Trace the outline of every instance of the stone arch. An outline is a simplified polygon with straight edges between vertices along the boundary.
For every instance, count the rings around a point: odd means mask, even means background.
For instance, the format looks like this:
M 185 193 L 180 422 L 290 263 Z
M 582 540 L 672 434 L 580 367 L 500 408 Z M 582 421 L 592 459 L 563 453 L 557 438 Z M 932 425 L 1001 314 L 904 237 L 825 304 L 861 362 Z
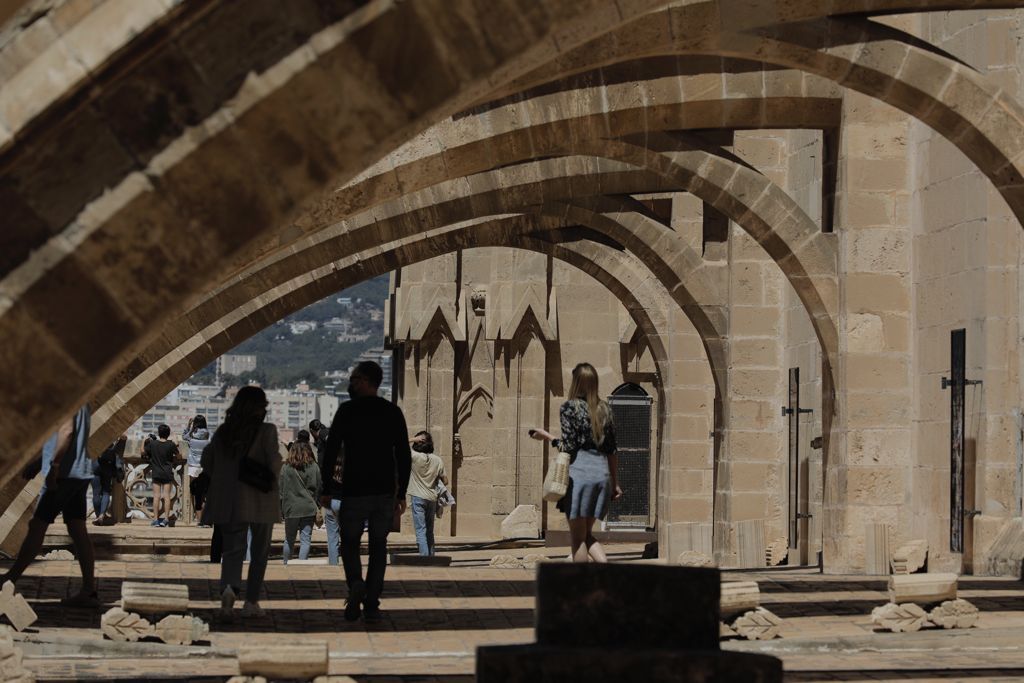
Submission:
M 8 341 L 8 352 L 0 355 L 0 374 L 13 389 L 0 398 L 0 410 L 15 417 L 0 424 L 1 461 L 23 459 L 40 445 L 50 428 L 73 410 L 94 383 L 106 381 L 117 358 L 157 337 L 156 320 L 183 309 L 216 281 L 220 266 L 299 213 L 306 204 L 428 126 L 460 110 L 496 86 L 565 49 L 657 6 L 656 0 L 641 0 L 624 9 L 611 0 L 544 3 L 510 0 L 500 12 L 478 12 L 471 1 L 429 0 L 425 3 L 373 3 L 359 10 L 344 4 L 340 12 L 321 12 L 313 1 L 264 26 L 267 50 L 251 50 L 247 32 L 254 10 L 233 11 L 228 2 L 182 7 L 167 20 L 145 19 L 125 33 L 145 32 L 135 43 L 114 39 L 128 59 L 116 59 L 101 49 L 83 64 L 82 56 L 39 92 L 29 75 L 4 89 L 0 166 L 14 187 L 5 187 L 5 204 L 17 211 L 17 256 L 6 259 L 5 277 L 0 283 L 0 335 Z M 180 82 L 159 76 L 175 58 L 183 67 L 169 70 L 188 83 L 207 106 L 169 116 L 164 125 L 138 130 L 151 98 L 133 97 L 130 87 L 151 84 L 171 101 Z M 173 258 L 177 266 L 157 288 L 139 288 L 133 281 L 152 258 Z M 41 215 L 31 206 L 41 185 L 62 196 Z M 12 105 L 39 101 L 44 94 L 52 103 L 12 118 Z M 232 47 L 255 58 L 240 64 L 216 57 Z M 202 238 L 206 246 L 184 255 L 172 245 Z M 31 377 L 29 368 L 46 365 L 59 383 Z M 70 47 L 63 39 L 54 43 L 55 55 Z M 102 112 L 119 111 L 117 127 Z
M 484 224 L 471 224 L 405 243 L 392 243 L 390 247 L 372 255 L 347 257 L 340 267 L 328 266 L 302 275 L 244 306 L 226 319 L 213 324 L 177 349 L 120 393 L 111 397 L 96 412 L 92 439 L 99 444 L 128 425 L 164 394 L 214 358 L 257 330 L 251 321 L 261 317 L 260 324 L 271 322 L 320 298 L 326 294 L 397 267 L 462 248 L 490 246 L 514 246 L 549 254 L 586 272 L 603 284 L 622 302 L 646 337 L 662 377 L 669 377 L 668 356 L 649 302 L 641 302 L 637 294 L 657 302 L 651 279 L 635 271 L 633 265 L 607 247 L 588 243 L 560 245 L 529 234 L 537 227 L 521 221 L 511 225 L 506 218 Z
M 619 194 L 641 191 L 654 187 L 668 190 L 670 186 L 646 174 L 631 170 L 624 173 L 614 171 L 625 166 L 578 159 L 578 163 L 539 162 L 531 167 L 517 169 L 518 183 L 506 182 L 508 172 L 498 171 L 476 179 L 475 194 L 430 205 L 430 195 L 422 199 L 414 196 L 383 210 L 365 214 L 335 229 L 320 233 L 317 241 L 308 241 L 304 250 L 293 254 L 282 253 L 264 261 L 185 315 L 183 324 L 167 326 L 161 339 L 126 365 L 111 384 L 93 399 L 103 401 L 117 389 L 116 385 L 127 383 L 178 345 L 194 331 L 203 328 L 244 302 L 262 295 L 276 283 L 285 281 L 299 273 L 328 264 L 334 259 L 374 248 L 378 241 L 411 238 L 421 231 L 435 229 L 482 214 L 500 214 L 520 211 L 561 197 L 571 201 L 576 194 L 585 193 L 586 186 L 594 186 Z M 640 245 L 639 239 L 613 222 L 604 222 L 603 229 L 616 231 L 611 237 L 627 244 Z M 703 288 L 699 278 L 693 278 L 689 286 Z M 555 169 L 570 177 L 552 178 Z M 646 234 L 662 237 L 648 226 Z M 535 178 L 545 178 L 539 182 L 529 182 Z
M 720 20 L 716 3 L 700 3 L 651 13 L 618 30 L 598 38 L 507 86 L 508 94 L 621 62 L 654 56 L 716 55 L 761 61 L 813 73 L 891 105 L 929 125 L 961 150 L 993 183 L 1024 227 L 1024 107 L 983 75 L 901 31 L 862 18 L 811 18 L 825 16 L 802 11 L 804 22 L 762 26 L 746 31 L 713 33 L 707 28 Z M 922 9 L 892 2 L 892 6 L 913 11 Z

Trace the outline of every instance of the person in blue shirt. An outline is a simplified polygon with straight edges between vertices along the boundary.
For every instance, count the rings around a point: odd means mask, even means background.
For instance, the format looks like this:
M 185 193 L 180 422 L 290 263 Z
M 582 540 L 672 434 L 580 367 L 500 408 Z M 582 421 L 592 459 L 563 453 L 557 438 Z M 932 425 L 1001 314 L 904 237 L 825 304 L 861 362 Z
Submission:
M 85 404 L 45 442 L 40 456 L 22 471 L 22 477 L 30 480 L 41 470 L 45 479 L 26 537 L 11 568 L 0 579 L 0 585 L 7 581 L 17 582 L 42 548 L 46 531 L 58 514 L 62 514 L 82 573 L 82 587 L 78 593 L 61 601 L 65 607 L 97 608 L 99 603 L 96 587 L 94 550 L 86 525 L 86 505 L 88 489 L 93 477 L 93 467 L 87 448 L 90 431 L 90 409 Z

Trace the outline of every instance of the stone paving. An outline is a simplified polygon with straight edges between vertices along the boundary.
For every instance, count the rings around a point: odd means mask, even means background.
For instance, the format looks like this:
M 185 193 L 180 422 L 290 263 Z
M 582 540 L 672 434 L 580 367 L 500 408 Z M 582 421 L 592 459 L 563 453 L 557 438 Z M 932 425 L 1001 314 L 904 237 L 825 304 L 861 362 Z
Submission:
M 385 618 L 379 624 L 347 623 L 341 618 L 346 592 L 341 570 L 316 559 L 286 566 L 272 559 L 262 602 L 269 616 L 226 624 L 216 622 L 218 568 L 196 557 L 139 556 L 98 562 L 102 611 L 62 610 L 58 600 L 78 588 L 77 567 L 73 561 L 38 561 L 18 585 L 37 612 L 40 620 L 20 638 L 28 666 L 43 680 L 100 679 L 220 679 L 238 673 L 233 651 L 241 644 L 319 638 L 329 643 L 332 674 L 364 680 L 471 680 L 477 645 L 532 642 L 534 581 L 531 569 L 496 569 L 487 565 L 494 553 L 567 555 L 567 548 L 455 549 L 452 567 L 389 566 L 384 604 Z M 723 648 L 770 653 L 783 659 L 789 681 L 843 680 L 1003 681 L 1024 679 L 1024 586 L 1013 580 L 966 577 L 961 583 L 961 593 L 983 612 L 976 629 L 965 631 L 930 630 L 909 634 L 874 633 L 870 623 L 870 609 L 886 601 L 884 577 L 822 576 L 813 569 L 780 569 L 731 574 L 760 582 L 763 604 L 785 620 L 781 638 L 768 642 L 726 641 Z M 103 640 L 99 628 L 100 613 L 119 600 L 122 580 L 182 581 L 189 586 L 192 612 L 212 623 L 209 644 L 171 647 L 157 642 L 117 643 Z M 614 561 L 640 562 L 641 544 L 610 545 Z M 408 548 L 410 539 L 399 535 L 397 546 Z

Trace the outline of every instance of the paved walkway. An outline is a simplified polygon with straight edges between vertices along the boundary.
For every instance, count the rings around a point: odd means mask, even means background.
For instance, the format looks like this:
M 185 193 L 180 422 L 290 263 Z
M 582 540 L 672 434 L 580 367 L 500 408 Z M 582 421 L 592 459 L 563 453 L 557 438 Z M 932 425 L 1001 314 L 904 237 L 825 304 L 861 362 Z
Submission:
M 42 679 L 139 679 L 175 677 L 209 680 L 238 673 L 233 651 L 238 645 L 319 639 L 329 642 L 332 674 L 354 676 L 360 680 L 471 680 L 476 646 L 533 641 L 534 573 L 528 569 L 496 569 L 487 565 L 494 549 L 452 551 L 453 565 L 447 568 L 389 567 L 381 624 L 346 623 L 341 616 L 346 593 L 341 570 L 319 561 L 285 566 L 272 561 L 266 582 L 266 618 L 221 625 L 213 617 L 218 601 L 218 568 L 194 557 L 137 557 L 124 561 L 102 561 L 97 566 L 104 609 L 118 601 L 124 579 L 183 582 L 189 586 L 192 612 L 212 623 L 209 645 L 183 647 L 152 643 L 121 644 L 103 640 L 99 628 L 100 612 L 61 609 L 58 600 L 78 588 L 77 564 L 67 561 L 42 561 L 33 566 L 18 587 L 38 612 L 39 621 L 20 637 L 28 666 Z M 959 593 L 983 610 L 977 628 L 965 631 L 930 630 L 912 634 L 874 633 L 870 624 L 870 609 L 886 601 L 884 577 L 825 577 L 809 569 L 733 573 L 733 578 L 755 579 L 760 582 L 763 605 L 785 619 L 781 638 L 767 643 L 726 641 L 724 648 L 770 653 L 783 659 L 789 681 L 823 680 L 1024 681 L 1024 583 L 1004 579 L 965 578 Z M 616 561 L 639 561 L 642 545 L 616 545 L 610 547 Z M 529 548 L 510 551 L 521 556 L 535 551 L 565 557 L 567 549 Z

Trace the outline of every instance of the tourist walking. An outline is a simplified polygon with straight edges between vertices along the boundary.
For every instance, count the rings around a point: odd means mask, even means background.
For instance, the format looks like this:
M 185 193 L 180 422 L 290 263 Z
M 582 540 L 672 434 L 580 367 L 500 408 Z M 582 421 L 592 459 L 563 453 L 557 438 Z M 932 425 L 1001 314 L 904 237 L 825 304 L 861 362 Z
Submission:
M 434 530 L 438 501 L 437 482 L 441 482 L 447 487 L 449 483 L 441 458 L 435 454 L 432 437 L 428 431 L 420 431 L 410 441 L 412 450 L 411 459 L 411 474 L 408 487 L 411 503 L 411 510 L 418 551 L 421 556 L 433 556 L 435 552 Z
M 344 465 L 341 477 L 341 502 L 339 518 L 341 537 L 341 555 L 349 591 L 345 612 L 345 620 L 356 621 L 364 609 L 367 621 L 380 619 L 379 606 L 386 568 L 387 540 L 395 515 L 405 511 L 405 497 L 410 475 L 411 460 L 406 423 L 402 412 L 396 405 L 377 395 L 383 376 L 382 368 L 372 360 L 358 363 L 350 376 L 348 389 L 351 399 L 338 408 L 331 425 L 327 445 L 320 464 L 323 481 L 332 479 L 339 454 L 344 448 Z M 369 534 L 369 563 L 364 581 L 359 550 L 365 523 Z M 331 501 L 322 499 L 325 506 Z
M 297 441 L 292 444 L 285 465 L 281 471 L 280 492 L 281 510 L 285 528 L 285 538 L 283 548 L 283 561 L 286 565 L 290 559 L 297 534 L 300 540 L 299 559 L 304 560 L 309 556 L 312 532 L 322 486 L 320 470 L 316 464 L 312 449 L 308 442 Z
M 90 411 L 88 405 L 84 405 L 45 442 L 40 456 L 22 470 L 22 477 L 29 481 L 41 470 L 46 478 L 26 535 L 14 563 L 0 579 L 0 586 L 8 580 L 16 583 L 41 550 L 46 531 L 58 514 L 62 514 L 82 576 L 82 586 L 78 593 L 61 601 L 65 607 L 94 608 L 100 606 L 96 588 L 94 550 L 86 525 L 86 496 L 93 474 L 87 447 L 90 430 Z
M 329 429 L 318 419 L 313 419 L 309 424 L 309 429 L 308 433 L 312 438 L 312 443 L 315 448 L 316 454 L 316 459 L 318 464 L 322 463 L 324 453 L 329 435 Z
M 617 481 L 617 461 L 615 432 L 610 409 L 606 402 L 600 398 L 597 372 L 590 363 L 580 363 L 574 368 L 568 398 L 560 408 L 561 439 L 556 439 L 544 429 L 531 430 L 531 436 L 536 439 L 550 441 L 559 451 L 569 453 L 572 459 L 569 471 L 570 481 L 566 495 L 559 501 L 558 508 L 568 516 L 573 558 L 574 562 L 588 562 L 588 556 L 597 562 L 607 562 L 606 554 L 593 535 L 592 530 L 596 519 L 604 519 L 611 501 L 623 495 Z
M 167 527 L 173 523 L 172 495 L 174 483 L 174 467 L 176 459 L 179 455 L 178 445 L 170 440 L 170 427 L 165 424 L 160 424 L 157 431 L 157 439 L 147 441 L 144 446 L 145 457 L 149 460 L 152 477 L 153 493 L 153 520 L 150 526 Z
M 222 540 L 220 589 L 221 593 L 221 618 L 232 620 L 234 602 L 240 593 L 242 566 L 247 546 L 247 536 L 251 533 L 250 558 L 242 616 L 261 616 L 265 614 L 259 604 L 259 597 L 265 575 L 273 525 L 279 520 L 280 500 L 278 480 L 282 462 L 276 426 L 264 422 L 268 403 L 264 390 L 255 386 L 246 386 L 239 390 L 227 411 L 224 423 L 219 426 L 202 456 L 201 466 L 211 479 L 205 506 L 205 520 L 214 526 Z
M 123 480 L 123 455 L 127 441 L 127 436 L 122 434 L 106 448 L 93 464 L 92 491 L 94 518 L 93 525 L 112 525 L 114 521 L 108 514 L 111 499 L 112 485 L 115 478 L 119 481 Z
M 189 490 L 195 519 L 200 521 L 206 492 L 208 485 L 208 477 L 203 477 L 201 462 L 202 454 L 210 439 L 206 418 L 202 415 L 195 415 L 189 422 L 182 434 L 182 441 L 188 446 L 187 465 L 187 475 L 189 479 Z

